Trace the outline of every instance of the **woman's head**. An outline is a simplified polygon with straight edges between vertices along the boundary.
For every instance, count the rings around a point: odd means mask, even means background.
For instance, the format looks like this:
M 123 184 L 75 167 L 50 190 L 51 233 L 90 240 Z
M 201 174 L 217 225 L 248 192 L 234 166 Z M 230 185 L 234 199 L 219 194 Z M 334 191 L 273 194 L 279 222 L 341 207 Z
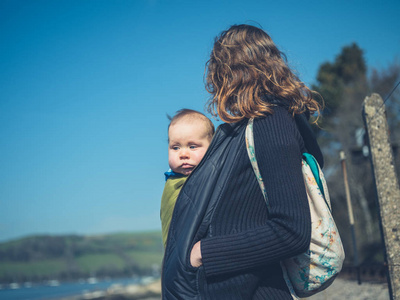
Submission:
M 267 102 L 265 96 L 272 96 L 282 99 L 289 106 L 289 110 L 295 115 L 307 111 L 314 112 L 319 110 L 319 103 L 313 100 L 311 90 L 303 84 L 287 65 L 286 57 L 276 46 L 269 35 L 261 29 L 250 25 L 234 25 L 216 37 L 213 49 L 207 64 L 206 87 L 211 96 L 209 103 L 209 111 L 215 115 L 215 107 L 219 116 L 224 122 L 235 122 L 245 118 L 262 116 L 272 112 L 271 103 Z

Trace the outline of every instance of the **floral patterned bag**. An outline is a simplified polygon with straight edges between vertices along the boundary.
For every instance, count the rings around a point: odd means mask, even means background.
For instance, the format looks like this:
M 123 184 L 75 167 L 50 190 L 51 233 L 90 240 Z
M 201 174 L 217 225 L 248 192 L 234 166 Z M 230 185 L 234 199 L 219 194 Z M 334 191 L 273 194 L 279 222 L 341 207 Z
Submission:
M 306 252 L 291 258 L 282 261 L 281 265 L 286 283 L 294 299 L 298 299 L 298 297 L 307 297 L 326 289 L 333 281 L 341 269 L 345 256 L 339 233 L 332 216 L 330 200 L 325 178 L 315 158 L 311 154 L 303 153 L 302 170 L 311 213 L 311 220 L 312 226 L 310 247 Z M 257 163 L 255 153 L 253 133 L 253 119 L 249 119 L 246 130 L 246 143 L 248 154 L 268 208 L 269 206 L 266 190 Z

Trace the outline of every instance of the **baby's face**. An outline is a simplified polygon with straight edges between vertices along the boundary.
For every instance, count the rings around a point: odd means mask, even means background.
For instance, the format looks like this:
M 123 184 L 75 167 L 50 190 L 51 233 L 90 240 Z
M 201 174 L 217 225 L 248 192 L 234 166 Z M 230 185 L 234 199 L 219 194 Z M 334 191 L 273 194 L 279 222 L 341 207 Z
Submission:
M 168 153 L 169 157 L 169 165 L 172 171 L 185 175 L 189 175 L 202 159 L 210 143 L 206 128 L 202 122 L 190 122 L 183 120 L 181 120 L 169 127 L 169 149 Z

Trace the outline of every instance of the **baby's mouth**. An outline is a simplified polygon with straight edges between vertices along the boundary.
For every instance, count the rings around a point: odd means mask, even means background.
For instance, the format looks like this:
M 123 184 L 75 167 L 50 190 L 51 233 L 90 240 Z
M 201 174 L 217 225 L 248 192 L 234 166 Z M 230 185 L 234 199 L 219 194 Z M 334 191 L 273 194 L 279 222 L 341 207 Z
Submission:
M 181 167 L 185 169 L 191 169 L 195 167 L 189 164 L 183 164 Z
M 185 164 L 181 166 L 182 171 L 185 175 L 189 175 L 194 169 L 194 166 L 189 164 Z

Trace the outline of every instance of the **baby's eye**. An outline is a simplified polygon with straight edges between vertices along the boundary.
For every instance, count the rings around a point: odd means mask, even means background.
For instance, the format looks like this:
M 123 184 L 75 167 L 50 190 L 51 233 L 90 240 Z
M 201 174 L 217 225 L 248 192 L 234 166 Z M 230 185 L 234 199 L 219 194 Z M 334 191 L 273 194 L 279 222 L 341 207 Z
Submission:
M 190 149 L 196 149 L 198 147 L 196 145 L 192 145 L 191 144 Z
M 173 146 L 172 149 L 176 151 L 180 149 L 179 148 L 178 146 Z

